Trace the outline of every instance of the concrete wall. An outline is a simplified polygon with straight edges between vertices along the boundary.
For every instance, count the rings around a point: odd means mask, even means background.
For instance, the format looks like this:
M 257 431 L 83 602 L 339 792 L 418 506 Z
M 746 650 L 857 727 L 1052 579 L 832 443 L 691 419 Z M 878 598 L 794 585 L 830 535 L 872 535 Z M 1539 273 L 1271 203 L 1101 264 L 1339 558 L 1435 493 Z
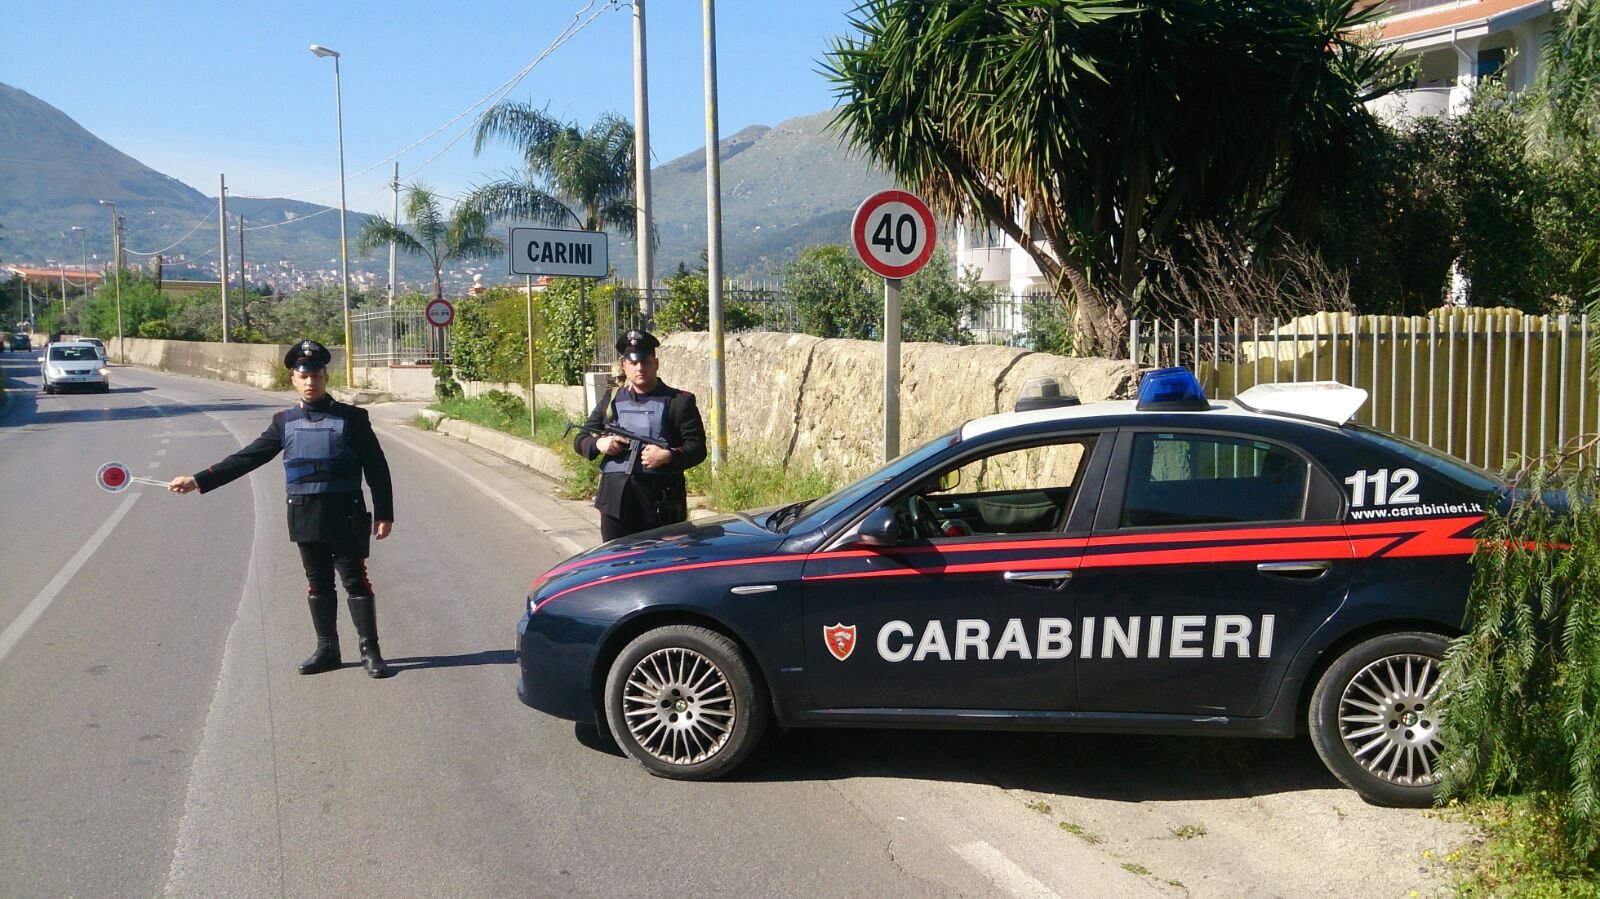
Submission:
M 271 390 L 275 376 L 281 378 L 284 357 L 288 351 L 288 345 L 277 345 L 160 340 L 139 338 L 126 338 L 119 343 L 114 337 L 107 344 L 112 362 L 121 362 L 125 350 L 127 363 L 192 376 L 247 384 Z M 333 359 L 330 368 L 343 369 L 344 349 L 330 348 Z
M 730 452 L 757 453 L 779 460 L 808 465 L 844 478 L 866 473 L 883 461 L 882 414 L 883 348 L 881 343 L 773 333 L 740 333 L 724 338 Z M 1138 372 L 1128 361 L 1061 357 L 1017 348 L 909 343 L 902 345 L 900 450 L 905 451 L 952 429 L 969 419 L 1011 410 L 1025 380 L 1044 375 L 1067 375 L 1084 402 L 1132 397 Z M 659 351 L 663 381 L 696 393 L 709 432 L 713 429 L 709 379 L 709 335 L 682 332 L 668 337 Z

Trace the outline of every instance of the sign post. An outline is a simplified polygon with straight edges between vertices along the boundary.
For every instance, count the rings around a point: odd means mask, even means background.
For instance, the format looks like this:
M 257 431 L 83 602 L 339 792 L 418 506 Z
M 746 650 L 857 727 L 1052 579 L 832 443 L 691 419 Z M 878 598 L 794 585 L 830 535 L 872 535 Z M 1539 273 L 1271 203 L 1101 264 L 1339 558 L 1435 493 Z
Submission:
M 921 269 L 931 257 L 934 248 L 935 224 L 931 211 L 921 199 L 905 191 L 889 190 L 873 194 L 863 201 L 854 214 L 851 227 L 852 244 L 858 256 L 869 269 L 885 279 L 884 337 L 884 460 L 888 461 L 899 455 L 899 391 L 901 324 L 900 281 Z
M 524 276 L 526 280 L 528 329 L 527 346 L 530 380 L 528 391 L 528 401 L 530 416 L 530 435 L 536 428 L 536 381 L 533 363 L 535 352 L 532 310 L 532 276 L 578 277 L 583 279 L 582 302 L 587 302 L 587 280 L 607 277 L 609 273 L 608 234 L 597 231 L 512 227 L 507 241 L 509 274 Z

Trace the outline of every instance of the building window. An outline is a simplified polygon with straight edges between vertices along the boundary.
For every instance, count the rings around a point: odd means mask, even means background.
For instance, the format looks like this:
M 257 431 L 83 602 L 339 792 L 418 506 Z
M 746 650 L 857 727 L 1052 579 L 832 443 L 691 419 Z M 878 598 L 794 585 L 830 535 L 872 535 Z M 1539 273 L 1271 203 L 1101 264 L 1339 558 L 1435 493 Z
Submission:
M 1478 79 L 1496 78 L 1502 75 L 1506 63 L 1507 53 L 1505 48 L 1482 49 L 1477 53 L 1475 74 Z

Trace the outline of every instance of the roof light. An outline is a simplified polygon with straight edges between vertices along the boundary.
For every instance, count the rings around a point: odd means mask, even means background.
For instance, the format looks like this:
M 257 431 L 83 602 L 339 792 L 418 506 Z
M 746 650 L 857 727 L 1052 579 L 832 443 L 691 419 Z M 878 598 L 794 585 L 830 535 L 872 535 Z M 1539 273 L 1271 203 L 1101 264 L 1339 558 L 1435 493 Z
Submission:
M 1025 382 L 1014 408 L 1017 413 L 1038 409 L 1053 408 L 1080 405 L 1080 400 L 1069 378 L 1063 375 L 1032 378 Z
M 1350 420 L 1369 397 L 1366 390 L 1332 381 L 1306 382 L 1256 385 L 1242 392 L 1235 399 L 1240 406 L 1251 411 L 1276 414 L 1341 425 Z
M 1140 381 L 1136 408 L 1140 411 L 1205 411 L 1211 408 L 1200 383 L 1193 373 L 1182 367 L 1172 367 L 1147 372 Z

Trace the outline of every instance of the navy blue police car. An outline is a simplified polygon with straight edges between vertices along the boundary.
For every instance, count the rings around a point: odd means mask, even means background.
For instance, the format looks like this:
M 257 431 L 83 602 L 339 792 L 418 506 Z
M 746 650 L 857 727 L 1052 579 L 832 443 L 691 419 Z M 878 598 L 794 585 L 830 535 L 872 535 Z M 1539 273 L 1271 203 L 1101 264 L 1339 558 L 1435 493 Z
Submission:
M 1487 508 L 1506 499 L 1505 483 L 1446 454 L 1350 421 L 1366 392 L 1332 383 L 1260 385 L 1229 402 L 1208 401 L 1189 372 L 1172 368 L 1145 376 L 1136 401 L 1056 405 L 1034 392 L 1039 408 L 975 419 L 826 497 L 780 508 L 697 520 L 610 542 L 572 558 L 536 579 L 519 625 L 520 698 L 545 714 L 606 727 L 624 751 L 654 774 L 679 779 L 715 779 L 745 759 L 768 725 L 941 727 L 1289 737 L 1306 730 L 1331 772 L 1371 802 L 1426 806 L 1441 775 L 1437 692 L 1444 649 L 1462 625 L 1475 533 Z

